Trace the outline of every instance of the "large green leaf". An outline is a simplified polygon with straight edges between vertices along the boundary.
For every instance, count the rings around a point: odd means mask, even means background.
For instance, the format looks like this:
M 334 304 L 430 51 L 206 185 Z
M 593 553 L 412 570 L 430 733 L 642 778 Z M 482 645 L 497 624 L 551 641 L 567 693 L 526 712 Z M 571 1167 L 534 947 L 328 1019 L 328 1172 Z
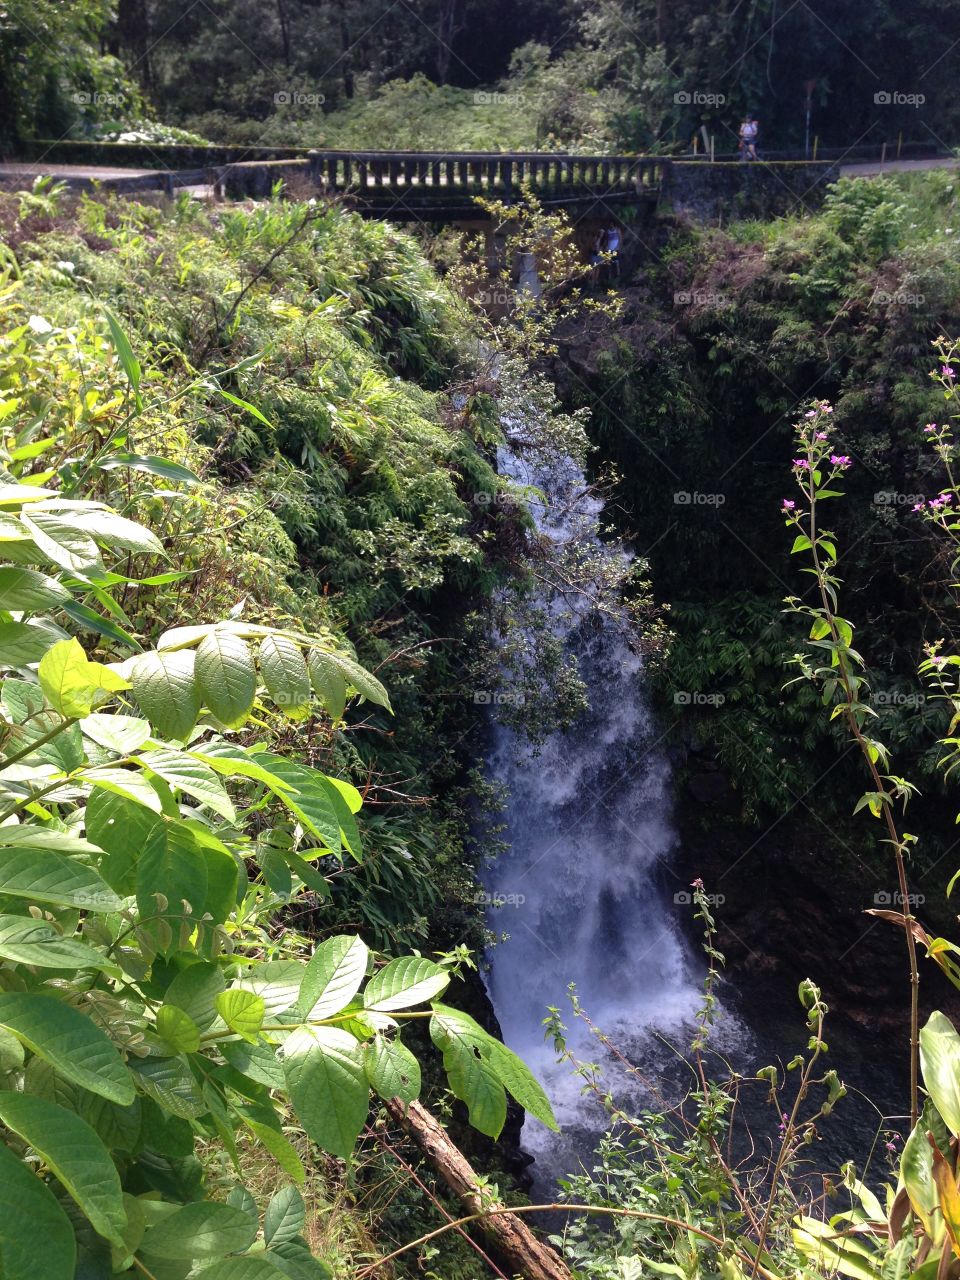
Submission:
M 259 1031 L 264 1021 L 265 1005 L 262 997 L 241 988 L 232 988 L 220 994 L 216 1001 L 217 1010 L 225 1023 L 232 1031 L 253 1043 L 257 1041 Z
M 122 1248 L 126 1219 L 120 1180 L 114 1163 L 95 1131 L 75 1113 L 41 1097 L 17 1092 L 0 1092 L 0 1119 L 36 1151 L 62 1184 L 98 1233 Z
M 85 1015 L 52 995 L 5 992 L 0 994 L 0 1024 L 12 1033 L 30 1050 L 46 1061 L 68 1080 L 112 1101 L 127 1105 L 134 1100 L 135 1089 L 129 1072 L 112 1041 Z
M 96 789 L 91 793 L 84 811 L 86 831 L 90 841 L 107 855 L 100 860 L 100 873 L 113 889 L 125 895 L 134 893 L 136 865 L 139 859 L 148 856 L 166 841 L 166 824 L 160 816 L 149 809 L 125 797 L 106 790 Z
M 79 971 L 86 969 L 102 970 L 119 976 L 120 971 L 116 964 L 108 959 L 104 952 L 73 939 L 65 938 L 51 923 L 31 917 L 0 915 L 0 957 L 14 962 L 43 968 L 68 969 Z
M 74 859 L 60 855 L 45 848 L 0 848 L 0 893 L 47 905 L 81 908 L 91 912 L 107 913 L 119 910 L 122 902 L 111 886 L 94 871 Z
M 196 678 L 202 701 L 222 724 L 232 727 L 242 723 L 251 709 L 256 691 L 256 671 L 251 651 L 244 640 L 225 629 L 216 628 L 202 639 L 196 651 Z
M 1 566 L 0 571 L 0 608 L 7 610 L 27 611 L 31 612 L 47 609 L 70 597 L 69 591 L 57 580 L 39 572 L 20 566 Z
M 302 716 L 308 710 L 310 699 L 310 677 L 300 648 L 285 636 L 278 635 L 265 637 L 261 642 L 258 653 L 260 673 L 268 691 L 275 704 L 288 715 L 295 718 Z
M 200 695 L 195 678 L 195 654 L 191 649 L 167 653 L 149 652 L 135 656 L 130 667 L 131 690 L 138 704 L 161 738 L 183 741 L 188 737 L 196 723 L 200 708 Z
M 97 545 L 87 532 L 49 511 L 35 511 L 30 514 L 23 513 L 22 526 L 45 557 L 61 568 L 82 577 L 103 571 L 103 566 Z
M 305 1017 L 318 1021 L 329 1018 L 343 1010 L 358 991 L 366 971 L 369 950 L 358 936 L 339 935 L 331 938 L 318 945 L 304 971 L 300 994 L 299 1005 Z
M 475 1031 L 443 1010 L 430 1019 L 430 1036 L 440 1051 L 452 1093 L 467 1105 L 470 1124 L 491 1138 L 498 1137 L 505 1123 L 507 1110 L 505 1089 L 489 1061 L 489 1037 L 479 1028 Z M 450 1010 L 451 1015 L 458 1011 Z
M 246 1117 L 246 1122 L 251 1131 L 269 1153 L 277 1162 L 282 1170 L 300 1186 L 305 1184 L 306 1174 L 303 1164 L 294 1146 L 283 1134 L 265 1124 Z M 278 1087 L 283 1087 L 283 1079 Z
M 209 1109 L 184 1056 L 132 1060 L 133 1073 L 142 1091 L 161 1108 L 161 1118 L 167 1113 L 182 1120 L 192 1120 L 203 1114 Z
M 20 668 L 39 661 L 50 648 L 63 639 L 62 635 L 45 625 L 19 622 L 0 622 L 0 666 L 12 668 Z
M 264 1214 L 264 1241 L 269 1246 L 275 1246 L 297 1238 L 301 1233 L 306 1220 L 306 1210 L 302 1196 L 296 1187 L 291 1186 L 280 1189 L 271 1199 Z
M 154 475 L 166 480 L 193 485 L 200 483 L 199 477 L 186 467 L 164 458 L 122 452 L 111 455 L 98 463 L 99 468 L 107 471 L 122 468 Z
M 200 1047 L 200 1030 L 188 1014 L 174 1005 L 163 1004 L 156 1012 L 156 1031 L 174 1053 L 195 1053 Z
M 76 1264 L 76 1239 L 69 1219 L 51 1192 L 31 1168 L 5 1146 L 0 1143 L 0 1275 L 5 1280 L 74 1280 Z
M 946 1016 L 940 1012 L 934 1011 L 920 1032 L 920 1059 L 924 1084 L 938 1112 L 954 1136 L 960 1136 L 960 1037 Z
M 256 1218 L 233 1206 L 213 1201 L 202 1201 L 185 1205 L 147 1230 L 141 1247 L 143 1254 L 169 1260 L 215 1259 L 247 1249 L 257 1234 L 258 1224 Z
M 181 790 L 229 822 L 235 821 L 236 815 L 235 809 L 225 789 L 214 771 L 193 756 L 167 748 L 146 751 L 137 759 L 160 776 L 172 787 Z
M 383 1034 L 377 1034 L 373 1040 L 364 1046 L 364 1066 L 368 1080 L 379 1096 L 387 1100 L 398 1097 L 407 1104 L 419 1097 L 421 1086 L 421 1069 L 416 1057 L 398 1040 L 388 1040 Z
M 342 718 L 347 698 L 347 681 L 340 668 L 328 652 L 314 648 L 309 651 L 308 658 L 309 678 L 318 696 L 332 720 L 337 721 Z
M 97 700 L 105 693 L 119 691 L 128 687 L 128 682 L 107 667 L 89 660 L 76 638 L 54 644 L 44 655 L 39 664 L 38 676 L 41 687 L 52 707 L 66 717 L 82 717 L 89 713 Z
M 366 1119 L 369 1103 L 369 1091 L 364 1071 L 360 1045 L 350 1034 L 334 1027 L 300 1027 L 284 1042 L 282 1058 L 287 1084 L 295 1111 L 308 1136 L 326 1151 L 346 1159 L 352 1154 L 354 1145 Z
M 395 959 L 373 976 L 364 991 L 363 1002 L 366 1009 L 383 1012 L 405 1009 L 432 999 L 446 989 L 450 980 L 449 972 L 438 965 L 422 957 L 409 956 Z
M 139 749 L 150 737 L 151 729 L 147 720 L 118 713 L 93 713 L 84 717 L 80 725 L 81 732 L 96 744 L 119 755 L 128 755 Z
M 263 752 L 258 754 L 259 761 L 288 787 L 287 791 L 275 790 L 276 795 L 312 835 L 321 840 L 332 853 L 339 853 L 341 848 L 340 819 L 323 778 L 318 772 L 291 759 Z
M 207 866 L 200 843 L 194 833 L 182 822 L 166 823 L 164 841 L 152 844 L 141 856 L 136 869 L 136 896 L 141 915 L 145 917 L 161 914 L 176 916 L 184 914 L 184 902 L 188 903 L 193 915 L 198 917 L 202 914 L 207 896 L 209 880 Z M 158 904 L 158 893 L 167 901 Z
M 496 1078 L 528 1112 L 554 1131 L 558 1128 L 550 1103 L 538 1082 L 520 1058 L 498 1040 L 491 1036 L 467 1013 L 436 1003 L 430 1023 L 431 1037 L 445 1055 L 449 1047 L 452 1055 L 459 1059 L 469 1057 L 489 1070 Z
M 368 700 L 390 711 L 391 707 L 389 697 L 383 684 L 354 659 L 342 653 L 335 653 L 325 655 L 332 660 L 349 685 Z M 324 651 L 313 649 L 310 656 Z
M 221 1261 L 202 1271 L 203 1280 L 278 1280 L 284 1273 L 263 1257 L 246 1256 L 240 1258 Z
M 138 408 L 141 406 L 140 395 L 140 389 L 142 370 L 128 339 L 118 320 L 114 314 L 108 307 L 104 306 L 103 310 L 108 324 L 112 343 L 134 394 Z
M 152 531 L 110 510 L 104 509 L 91 512 L 80 512 L 71 516 L 70 523 L 103 545 L 145 554 L 165 555 L 163 545 Z
M 931 1101 L 927 1098 L 920 1119 L 905 1141 L 900 1164 L 900 1172 L 912 1209 L 921 1222 L 927 1234 L 933 1236 L 935 1212 L 939 1202 L 933 1175 L 933 1153 L 927 1138 L 928 1131 L 933 1131 L 935 1126 L 943 1127 Z
M 164 1003 L 175 1006 L 183 1010 L 202 1031 L 208 1030 L 217 1017 L 216 999 L 225 990 L 225 979 L 219 967 L 210 963 L 202 962 L 191 965 L 179 973 L 170 984 L 164 995 Z

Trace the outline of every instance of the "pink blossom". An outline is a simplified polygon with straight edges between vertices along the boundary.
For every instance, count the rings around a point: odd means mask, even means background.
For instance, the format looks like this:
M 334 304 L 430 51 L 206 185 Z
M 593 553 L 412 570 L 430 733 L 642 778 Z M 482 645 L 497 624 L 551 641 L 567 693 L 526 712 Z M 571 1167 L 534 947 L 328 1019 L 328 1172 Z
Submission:
M 923 510 L 923 503 L 922 502 L 915 504 L 912 508 L 913 511 L 916 512 Z
M 941 366 L 941 375 L 948 378 L 953 378 L 955 375 L 953 367 L 949 365 L 945 364 Z
M 933 433 L 936 429 L 936 424 L 932 423 L 924 426 L 923 431 L 926 433 Z
M 795 507 L 795 501 L 785 498 L 782 504 L 782 509 L 785 511 L 792 511 Z
M 795 468 L 803 470 L 808 470 L 810 466 L 808 459 L 792 459 L 792 464 Z
M 852 465 L 849 457 L 845 455 L 831 455 L 830 459 L 831 465 L 844 469 L 845 469 Z
M 811 409 L 804 415 L 806 419 L 810 419 L 816 417 L 816 410 Z
M 816 433 L 815 438 L 821 441 L 828 439 L 828 433 L 821 431 Z

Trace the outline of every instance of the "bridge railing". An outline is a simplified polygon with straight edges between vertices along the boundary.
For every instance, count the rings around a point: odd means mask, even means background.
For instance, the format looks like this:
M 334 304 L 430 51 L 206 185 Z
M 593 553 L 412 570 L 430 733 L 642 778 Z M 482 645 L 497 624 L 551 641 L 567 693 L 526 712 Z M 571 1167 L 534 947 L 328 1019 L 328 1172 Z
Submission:
M 371 196 L 379 192 L 457 192 L 495 196 L 514 193 L 525 183 L 542 192 L 582 188 L 585 196 L 659 189 L 667 161 L 661 157 L 649 157 L 531 152 L 490 152 L 316 151 L 309 152 L 310 179 L 331 191 L 359 191 Z

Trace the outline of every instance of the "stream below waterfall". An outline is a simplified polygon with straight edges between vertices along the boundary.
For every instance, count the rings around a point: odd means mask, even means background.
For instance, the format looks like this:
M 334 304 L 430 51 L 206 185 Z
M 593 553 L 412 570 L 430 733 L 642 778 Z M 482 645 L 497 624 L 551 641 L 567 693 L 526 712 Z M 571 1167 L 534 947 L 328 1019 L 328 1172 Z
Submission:
M 506 1043 L 528 1062 L 546 1087 L 562 1130 L 558 1136 L 527 1118 L 521 1141 L 532 1159 L 534 1192 L 553 1197 L 558 1177 L 577 1171 L 606 1127 L 604 1111 L 568 1065 L 559 1065 L 541 1025 L 549 1006 L 558 1006 L 576 1057 L 600 1065 L 604 1085 L 627 1112 L 661 1104 L 573 1014 L 566 990 L 571 983 L 590 1018 L 663 1097 L 676 1101 L 692 1082 L 685 1062 L 702 996 L 705 957 L 690 939 L 691 891 L 671 867 L 677 839 L 672 820 L 671 764 L 644 691 L 643 662 L 628 642 L 628 628 L 583 595 L 544 591 L 540 603 L 587 687 L 589 710 L 571 730 L 551 734 L 538 751 L 519 731 L 493 723 L 485 773 L 505 791 L 502 838 L 507 849 L 483 871 L 488 928 L 502 939 L 488 951 L 487 989 Z M 601 557 L 629 557 L 624 546 L 600 539 L 601 503 L 590 493 L 583 470 L 569 457 L 548 467 L 523 461 L 518 449 L 502 448 L 498 468 L 520 486 L 534 486 L 529 512 L 558 555 L 572 539 L 588 539 Z M 739 1014 L 734 990 L 725 983 L 711 1044 L 735 1070 L 748 1072 L 804 1045 L 806 1034 L 793 988 L 764 999 L 764 1027 L 747 1026 Z M 851 1090 L 840 1125 L 824 1137 L 821 1168 L 846 1157 L 863 1161 L 877 1134 L 879 1111 Z M 854 1084 L 862 1084 L 887 1111 L 903 1098 L 901 1074 L 864 1058 L 864 1044 L 848 1037 L 840 1068 L 866 1071 Z M 775 1134 L 777 1119 L 758 1090 L 751 1122 Z

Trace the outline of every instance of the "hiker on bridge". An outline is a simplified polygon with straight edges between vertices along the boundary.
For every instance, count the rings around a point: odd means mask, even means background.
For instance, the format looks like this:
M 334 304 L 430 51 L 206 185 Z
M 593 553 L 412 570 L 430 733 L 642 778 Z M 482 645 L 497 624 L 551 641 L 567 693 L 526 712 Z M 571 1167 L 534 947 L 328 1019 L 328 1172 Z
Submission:
M 740 157 L 741 161 L 757 160 L 758 156 L 756 148 L 759 130 L 759 120 L 751 113 L 747 113 L 739 128 L 739 141 Z

